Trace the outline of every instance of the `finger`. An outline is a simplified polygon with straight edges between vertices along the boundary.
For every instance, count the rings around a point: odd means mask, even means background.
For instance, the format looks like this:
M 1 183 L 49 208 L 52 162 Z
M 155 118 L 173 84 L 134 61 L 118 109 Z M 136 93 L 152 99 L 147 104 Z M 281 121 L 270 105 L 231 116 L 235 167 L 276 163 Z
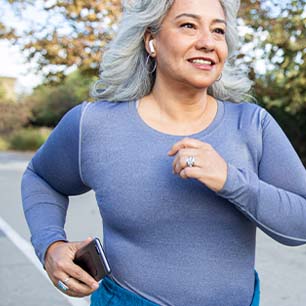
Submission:
M 186 148 L 192 148 L 196 149 L 202 147 L 206 145 L 207 144 L 203 142 L 196 139 L 190 138 L 185 138 L 180 141 L 174 144 L 168 153 L 169 156 L 173 156 L 174 155 L 180 150 Z
M 76 251 L 80 249 L 85 246 L 93 240 L 93 238 L 91 237 L 89 237 L 83 241 L 79 242 L 72 242 L 70 243 Z
M 59 273 L 59 275 L 62 275 L 58 278 L 50 277 L 51 280 L 56 288 L 63 293 L 70 296 L 75 297 L 80 297 L 85 296 L 81 294 L 81 293 L 73 291 L 69 286 L 67 279 L 68 278 L 66 274 L 62 273 Z M 61 282 L 62 284 L 59 283 Z
M 173 171 L 175 174 L 179 174 L 186 166 L 187 168 L 187 158 L 191 156 L 195 158 L 195 162 L 194 166 L 197 166 L 199 161 L 198 150 L 194 149 L 181 149 L 174 159 L 172 166 L 173 167 Z
M 83 297 L 88 295 L 90 294 L 84 294 L 79 292 L 73 291 L 73 290 L 69 288 L 70 289 L 64 290 L 62 289 L 57 286 L 58 291 L 59 290 L 63 293 L 69 296 L 74 297 Z
M 195 179 L 199 179 L 201 176 L 201 169 L 197 167 L 186 167 L 180 171 L 179 176 L 184 179 L 191 179 L 191 178 Z
M 76 251 L 84 246 L 89 243 L 93 239 L 90 237 L 85 240 L 81 242 L 66 243 L 55 248 L 52 254 L 51 253 L 46 262 L 46 270 L 50 278 L 56 287 L 66 294 L 72 296 L 83 296 L 88 295 L 98 288 L 98 283 L 89 275 L 78 266 L 74 264 L 73 260 L 75 256 Z M 58 281 L 64 282 L 69 281 L 69 285 L 65 285 L 70 288 L 64 291 L 65 287 L 59 288 Z M 81 275 L 80 280 L 73 275 Z M 85 275 L 83 274 L 87 275 L 87 279 L 81 276 Z M 68 275 L 72 277 L 67 280 Z M 73 278 L 77 278 L 74 281 Z
M 91 287 L 84 283 L 79 281 L 79 280 L 70 275 L 69 278 L 66 272 L 55 273 L 59 276 L 52 280 L 55 286 L 59 289 L 64 293 L 71 296 L 76 296 L 78 297 L 85 296 L 89 295 L 97 289 L 99 287 Z M 59 285 L 59 281 L 63 284 L 64 285 Z M 65 287 L 69 288 L 67 289 L 69 290 L 65 290 Z
M 99 286 L 98 282 L 90 275 L 84 270 L 80 267 L 72 262 L 68 265 L 67 266 L 65 271 L 72 279 L 71 283 L 69 283 L 70 285 L 72 290 L 84 293 L 87 293 L 89 289 L 90 290 L 96 290 Z
M 72 291 L 73 290 L 68 290 L 65 292 L 63 292 L 71 297 L 81 298 L 86 296 L 88 295 L 84 295 L 80 293 Z
M 77 297 L 79 296 L 79 293 L 75 292 L 68 287 L 64 281 L 63 283 L 60 279 L 55 285 L 59 291 L 60 291 L 65 294 L 70 296 Z
M 82 282 L 72 277 L 68 277 L 70 278 L 64 282 L 67 286 L 69 289 L 69 295 L 71 292 L 71 294 L 79 296 L 85 296 L 89 295 L 94 292 L 97 288 L 93 288 L 88 286 Z

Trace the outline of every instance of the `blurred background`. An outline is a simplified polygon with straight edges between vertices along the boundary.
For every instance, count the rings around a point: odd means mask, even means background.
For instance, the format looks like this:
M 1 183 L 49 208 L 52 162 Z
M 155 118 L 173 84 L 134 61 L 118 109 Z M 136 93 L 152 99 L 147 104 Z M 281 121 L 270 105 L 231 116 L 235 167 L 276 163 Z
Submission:
M 116 33 L 116 26 L 121 14 L 121 0 L 35 0 L 0 0 L 0 192 L 2 196 L 0 203 L 0 306 L 66 305 L 88 305 L 88 301 L 66 300 L 46 279 L 44 270 L 34 269 L 33 265 L 39 266 L 29 243 L 29 233 L 22 213 L 20 194 L 20 178 L 28 162 L 37 148 L 43 143 L 59 120 L 69 109 L 85 100 L 91 101 L 89 92 L 91 84 L 98 79 L 100 62 L 104 47 Z M 235 64 L 249 68 L 249 74 L 254 83 L 252 94 L 258 103 L 267 109 L 277 120 L 293 144 L 302 161 L 306 166 L 306 0 L 261 1 L 243 0 L 238 21 L 241 44 Z M 291 306 L 306 305 L 306 260 L 306 247 L 290 248 L 279 244 L 258 230 L 257 242 L 256 267 L 261 277 L 263 297 L 262 306 Z M 67 220 L 67 232 L 69 240 L 83 240 L 89 235 L 101 237 L 101 222 L 93 194 L 89 193 L 79 198 L 72 199 Z
M 0 0 L 1 7 L 0 14 L 0 150 L 34 150 L 42 144 L 52 129 L 67 110 L 84 100 L 90 100 L 89 87 L 99 75 L 99 64 L 105 44 L 116 34 L 116 25 L 121 13 L 121 0 L 79 0 L 75 1 L 55 0 L 42 1 L 18 0 Z M 306 161 L 306 26 L 306 0 L 261 1 L 247 0 L 242 2 L 239 20 L 239 32 L 242 42 L 235 65 L 249 66 L 250 79 L 254 80 L 253 96 L 257 99 L 257 103 L 268 109 L 281 125 L 290 139 L 305 165 Z

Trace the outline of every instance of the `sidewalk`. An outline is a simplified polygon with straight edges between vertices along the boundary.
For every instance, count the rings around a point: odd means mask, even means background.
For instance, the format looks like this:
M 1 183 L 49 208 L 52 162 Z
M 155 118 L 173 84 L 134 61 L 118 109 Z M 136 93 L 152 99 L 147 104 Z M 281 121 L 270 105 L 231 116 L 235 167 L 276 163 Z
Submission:
M 257 230 L 256 266 L 261 282 L 261 306 L 306 306 L 306 245 L 295 247 L 290 247 L 282 245 L 275 241 L 259 230 Z
M 306 306 L 306 245 L 299 247 L 286 247 L 276 242 L 258 230 L 257 233 L 256 266 L 261 282 L 261 306 Z M 0 229 L 0 306 L 73 306 L 70 302 L 57 290 L 33 264 L 13 243 Z M 30 235 L 22 211 L 20 195 L 20 178 L 31 155 L 11 152 L 9 153 L 0 153 L 0 192 L 1 196 L 0 207 L 0 216 L 24 239 L 28 241 Z M 99 213 L 93 193 L 88 193 L 79 197 L 72 197 L 69 208 L 66 227 L 69 239 L 75 241 L 85 239 L 89 235 L 102 237 L 102 231 Z
M 2 306 L 64 306 L 71 306 L 62 295 L 58 293 L 56 288 L 45 278 L 8 238 L 0 230 L 0 251 L 1 249 L 0 258 L 0 297 L 1 295 L 0 304 Z

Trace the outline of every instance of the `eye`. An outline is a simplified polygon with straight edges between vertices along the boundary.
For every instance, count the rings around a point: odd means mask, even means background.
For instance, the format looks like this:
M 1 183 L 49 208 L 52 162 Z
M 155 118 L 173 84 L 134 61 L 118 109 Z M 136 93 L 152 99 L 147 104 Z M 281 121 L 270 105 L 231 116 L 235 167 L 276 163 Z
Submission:
M 195 29 L 195 25 L 191 23 L 184 23 L 180 25 L 181 28 L 194 29 Z
M 225 35 L 225 30 L 222 28 L 217 28 L 212 31 L 214 32 L 221 35 Z

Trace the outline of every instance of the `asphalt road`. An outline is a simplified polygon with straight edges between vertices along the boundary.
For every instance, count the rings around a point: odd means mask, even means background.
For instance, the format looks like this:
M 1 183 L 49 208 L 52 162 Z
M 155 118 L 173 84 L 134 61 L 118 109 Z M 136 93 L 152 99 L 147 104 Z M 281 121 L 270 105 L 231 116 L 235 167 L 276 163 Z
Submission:
M 89 305 L 88 299 L 81 300 L 77 299 L 68 299 L 57 290 L 48 280 L 28 245 L 30 235 L 23 214 L 20 195 L 20 182 L 22 174 L 32 154 L 24 154 L 12 152 L 0 153 L 0 189 L 1 193 L 0 210 L 0 306 L 82 306 Z M 279 244 L 258 230 L 257 239 L 256 268 L 260 276 L 261 282 L 261 306 L 306 306 L 306 246 L 290 248 Z M 93 193 L 89 193 L 78 197 L 72 197 L 68 213 L 66 228 L 69 240 L 84 240 L 88 235 L 102 237 L 101 221 Z

